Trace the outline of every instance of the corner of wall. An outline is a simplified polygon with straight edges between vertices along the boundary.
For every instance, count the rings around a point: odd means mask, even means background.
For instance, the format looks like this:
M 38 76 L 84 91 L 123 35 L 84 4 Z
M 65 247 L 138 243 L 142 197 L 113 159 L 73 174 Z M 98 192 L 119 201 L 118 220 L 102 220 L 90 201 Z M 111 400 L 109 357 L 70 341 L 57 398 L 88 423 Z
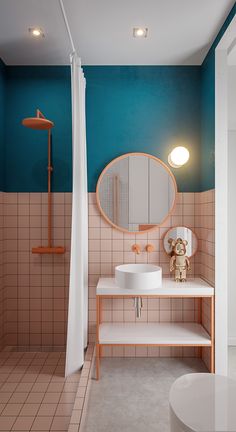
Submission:
M 4 347 L 4 323 L 5 319 L 4 314 L 5 314 L 4 299 L 4 250 L 3 242 L 4 238 L 3 227 L 3 197 L 4 193 L 0 191 L 0 352 Z
M 0 191 L 4 190 L 5 183 L 4 179 L 5 175 L 4 176 L 5 169 L 4 165 L 5 153 L 5 122 L 6 108 L 5 110 L 6 104 L 6 66 L 0 57 Z
M 235 3 L 225 20 L 214 40 L 201 66 L 201 190 L 204 191 L 215 188 L 215 49 L 236 13 L 236 3 Z

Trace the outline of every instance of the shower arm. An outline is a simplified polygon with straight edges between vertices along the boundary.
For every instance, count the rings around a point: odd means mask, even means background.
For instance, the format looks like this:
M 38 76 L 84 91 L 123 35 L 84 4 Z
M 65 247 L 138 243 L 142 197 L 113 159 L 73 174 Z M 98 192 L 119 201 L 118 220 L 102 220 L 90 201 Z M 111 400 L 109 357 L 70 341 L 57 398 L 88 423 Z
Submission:
M 46 118 L 38 108 L 36 111 L 36 114 L 37 118 L 41 118 L 46 119 Z

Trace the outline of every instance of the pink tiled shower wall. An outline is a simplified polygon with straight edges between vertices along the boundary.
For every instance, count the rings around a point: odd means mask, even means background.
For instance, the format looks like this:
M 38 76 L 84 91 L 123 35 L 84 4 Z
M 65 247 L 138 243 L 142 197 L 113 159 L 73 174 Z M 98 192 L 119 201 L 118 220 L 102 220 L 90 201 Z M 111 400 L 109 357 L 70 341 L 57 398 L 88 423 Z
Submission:
M 4 344 L 4 279 L 3 260 L 3 197 L 4 193 L 0 192 L 0 350 L 1 350 Z
M 30 253 L 33 246 L 47 245 L 47 193 L 4 193 L 4 237 L 3 244 L 4 266 L 4 308 L 5 312 L 4 327 L 4 344 L 10 346 L 30 347 L 35 350 L 42 346 L 47 347 L 61 347 L 65 346 L 66 334 L 69 272 L 70 246 L 71 208 L 71 193 L 53 193 L 53 233 L 54 245 L 66 246 L 66 253 L 62 255 L 38 255 Z
M 65 346 L 66 337 L 69 272 L 71 212 L 71 193 L 53 193 L 53 231 L 54 245 L 66 246 L 66 254 L 61 256 L 40 256 L 31 254 L 31 247 L 47 244 L 47 195 L 43 193 L 0 193 L 0 340 L 3 345 L 14 345 L 32 348 Z M 169 259 L 163 251 L 161 238 L 169 227 L 182 224 L 193 228 L 199 238 L 199 249 L 191 264 L 191 275 L 201 275 L 213 283 L 214 271 L 214 191 L 199 193 L 179 193 L 175 210 L 163 226 L 149 233 L 139 235 L 125 234 L 110 227 L 99 214 L 94 193 L 89 193 L 89 337 L 92 342 L 95 338 L 96 307 L 95 294 L 96 286 L 99 276 L 114 276 L 114 267 L 118 264 L 132 262 L 152 262 L 162 265 L 164 276 L 169 276 Z M 149 301 L 145 299 L 141 320 L 148 321 L 189 321 L 197 317 L 197 305 L 192 301 L 165 300 L 161 301 Z M 132 301 L 106 301 L 103 319 L 117 321 L 131 321 L 135 320 Z M 119 348 L 103 353 L 107 355 L 147 355 L 146 348 L 124 350 Z M 170 355 L 170 350 L 165 348 L 160 351 L 156 349 L 149 350 L 148 355 Z M 134 255 L 130 248 L 136 241 L 142 246 L 142 254 Z M 155 252 L 148 254 L 143 249 L 148 242 L 155 246 Z

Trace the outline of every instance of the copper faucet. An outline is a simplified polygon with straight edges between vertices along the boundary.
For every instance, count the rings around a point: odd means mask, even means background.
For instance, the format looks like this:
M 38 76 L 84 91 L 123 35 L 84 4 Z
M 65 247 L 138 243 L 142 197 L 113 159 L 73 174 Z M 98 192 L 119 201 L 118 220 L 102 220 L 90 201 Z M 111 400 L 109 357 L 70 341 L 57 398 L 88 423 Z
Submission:
M 133 244 L 132 247 L 132 251 L 137 254 L 140 254 L 141 252 L 141 246 L 138 244 Z

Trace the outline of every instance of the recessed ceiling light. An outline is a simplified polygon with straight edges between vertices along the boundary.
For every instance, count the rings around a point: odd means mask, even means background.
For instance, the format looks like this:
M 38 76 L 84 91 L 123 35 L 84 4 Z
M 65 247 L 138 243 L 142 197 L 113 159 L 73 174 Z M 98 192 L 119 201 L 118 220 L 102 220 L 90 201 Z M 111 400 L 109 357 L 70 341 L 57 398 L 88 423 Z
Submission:
M 146 38 L 147 36 L 148 28 L 142 27 L 137 27 L 133 28 L 133 36 L 139 38 Z
M 29 28 L 29 31 L 30 35 L 31 35 L 36 38 L 43 37 L 45 36 L 43 30 L 39 27 L 33 27 Z

